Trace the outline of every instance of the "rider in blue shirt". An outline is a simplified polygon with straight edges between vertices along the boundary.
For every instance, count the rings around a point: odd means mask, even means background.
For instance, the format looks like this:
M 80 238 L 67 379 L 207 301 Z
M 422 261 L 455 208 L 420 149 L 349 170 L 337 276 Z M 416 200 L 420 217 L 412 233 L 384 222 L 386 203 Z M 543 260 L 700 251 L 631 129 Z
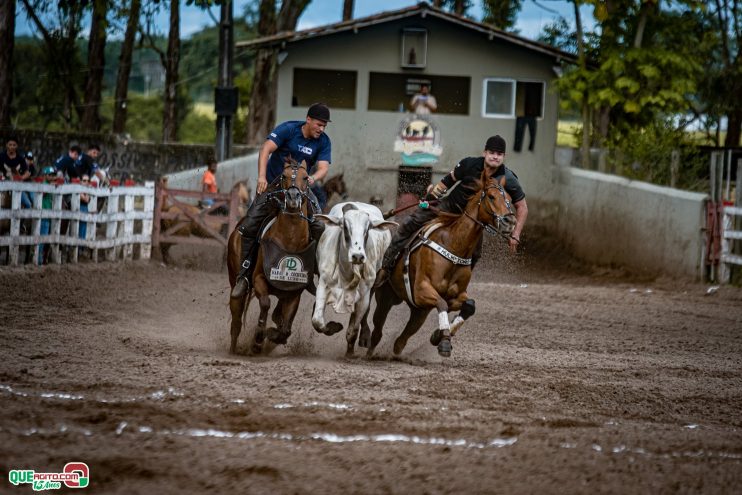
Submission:
M 256 187 L 256 198 L 239 228 L 242 238 L 243 263 L 234 288 L 231 293 L 231 297 L 236 298 L 243 297 L 249 289 L 252 276 L 256 240 L 261 226 L 266 218 L 277 214 L 278 210 L 265 191 L 276 186 L 277 179 L 282 175 L 286 158 L 290 156 L 298 162 L 306 161 L 307 168 L 311 173 L 308 178 L 308 186 L 312 186 L 327 174 L 331 160 L 331 145 L 329 137 L 324 132 L 330 117 L 330 110 L 325 104 L 317 103 L 309 107 L 305 121 L 290 121 L 282 123 L 270 133 L 260 151 L 258 162 L 258 177 Z M 311 205 L 309 224 L 310 232 L 313 239 L 318 240 L 324 229 L 324 224 L 314 218 L 314 214 L 321 213 L 317 199 L 308 187 L 306 193 Z

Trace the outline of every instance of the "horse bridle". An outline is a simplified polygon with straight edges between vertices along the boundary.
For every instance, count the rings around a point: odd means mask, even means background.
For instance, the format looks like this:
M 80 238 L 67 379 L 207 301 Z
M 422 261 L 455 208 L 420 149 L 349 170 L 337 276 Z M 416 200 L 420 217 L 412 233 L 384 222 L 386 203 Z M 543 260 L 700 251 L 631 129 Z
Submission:
M 486 187 L 482 191 L 477 206 L 478 210 L 482 203 L 485 198 L 489 199 L 485 203 L 485 211 L 492 216 L 495 225 L 493 228 L 491 225 L 481 222 L 478 218 L 474 218 L 465 211 L 465 215 L 484 229 L 488 233 L 495 236 L 501 236 L 506 239 L 514 239 L 512 236 L 505 234 L 501 231 L 501 223 L 504 223 L 504 217 L 515 216 L 510 202 L 507 197 L 505 190 L 501 184 L 497 183 Z M 498 215 L 490 205 L 491 202 L 487 195 L 487 191 L 496 187 L 502 196 L 508 210 L 508 213 L 504 215 Z
M 278 177 L 280 186 L 282 188 L 269 193 L 269 197 L 277 197 L 279 200 L 279 207 L 282 213 L 292 215 L 296 215 L 308 221 L 309 219 L 301 210 L 302 203 L 300 203 L 298 212 L 294 213 L 287 211 L 286 198 L 286 193 L 293 188 L 298 190 L 302 201 L 305 199 L 310 202 L 310 200 L 306 192 L 301 190 L 296 183 L 297 173 L 301 165 L 287 164 L 285 168 L 290 166 L 292 169 L 291 182 L 288 188 L 284 188 L 283 184 L 285 177 L 282 175 Z

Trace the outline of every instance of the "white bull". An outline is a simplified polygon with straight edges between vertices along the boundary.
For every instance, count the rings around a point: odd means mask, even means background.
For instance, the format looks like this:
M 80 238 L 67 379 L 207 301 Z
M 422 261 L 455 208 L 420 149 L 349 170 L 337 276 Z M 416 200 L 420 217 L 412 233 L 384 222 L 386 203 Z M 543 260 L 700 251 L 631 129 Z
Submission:
M 376 206 L 358 202 L 346 202 L 335 205 L 327 215 L 315 215 L 326 224 L 326 228 L 320 239 L 316 252 L 319 272 L 319 283 L 317 287 L 315 305 L 312 318 L 312 323 L 316 331 L 330 336 L 342 330 L 343 324 L 332 321 L 325 325 L 324 312 L 326 305 L 332 305 L 335 313 L 351 313 L 347 333 L 347 354 L 352 356 L 360 325 L 363 321 L 366 342 L 369 337 L 369 330 L 366 319 L 371 297 L 371 292 L 377 272 L 381 265 L 383 256 L 391 241 L 392 236 L 388 229 L 397 225 L 395 222 L 385 221 L 381 212 Z

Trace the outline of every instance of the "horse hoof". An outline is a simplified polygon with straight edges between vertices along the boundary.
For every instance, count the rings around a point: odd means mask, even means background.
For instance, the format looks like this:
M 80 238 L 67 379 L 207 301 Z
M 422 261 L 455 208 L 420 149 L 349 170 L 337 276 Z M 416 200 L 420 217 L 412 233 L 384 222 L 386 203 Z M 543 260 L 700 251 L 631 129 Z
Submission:
M 438 352 L 440 356 L 445 357 L 450 357 L 452 349 L 452 345 L 449 337 L 445 339 L 442 339 L 438 345 Z
M 434 346 L 438 346 L 443 336 L 443 332 L 439 329 L 437 329 L 431 334 L 430 339 L 430 343 Z
M 342 324 L 338 322 L 330 321 L 326 326 L 325 331 L 324 333 L 328 336 L 333 335 L 343 330 L 343 324 Z
M 359 335 L 358 340 L 358 346 L 364 348 L 368 348 L 370 344 L 370 331 L 362 329 Z
M 268 330 L 268 339 L 272 342 L 278 345 L 286 344 L 290 333 L 284 333 L 280 332 L 277 328 L 272 328 Z

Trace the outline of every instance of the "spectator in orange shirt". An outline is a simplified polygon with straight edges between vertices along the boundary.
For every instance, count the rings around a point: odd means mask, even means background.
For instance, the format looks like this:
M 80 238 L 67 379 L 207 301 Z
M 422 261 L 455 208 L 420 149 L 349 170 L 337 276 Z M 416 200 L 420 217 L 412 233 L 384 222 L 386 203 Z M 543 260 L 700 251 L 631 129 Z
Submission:
M 218 191 L 216 176 L 217 166 L 217 162 L 213 157 L 207 161 L 207 170 L 204 172 L 202 180 L 202 192 L 209 193 L 217 193 Z M 206 207 L 211 207 L 214 202 L 214 198 L 204 198 L 202 201 L 202 205 Z

